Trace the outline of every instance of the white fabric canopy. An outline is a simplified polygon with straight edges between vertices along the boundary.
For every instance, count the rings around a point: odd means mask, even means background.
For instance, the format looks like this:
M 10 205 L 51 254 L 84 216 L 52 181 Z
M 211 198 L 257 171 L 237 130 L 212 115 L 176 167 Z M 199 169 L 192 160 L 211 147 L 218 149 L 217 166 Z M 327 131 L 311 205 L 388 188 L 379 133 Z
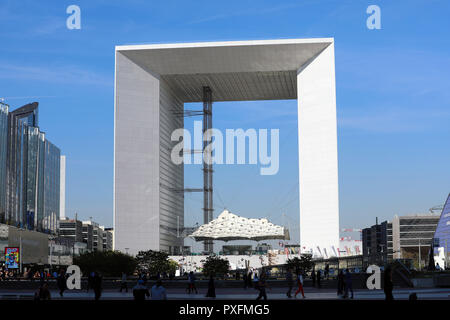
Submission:
M 238 216 L 225 209 L 218 217 L 207 224 L 201 226 L 188 237 L 193 237 L 196 241 L 211 240 L 220 240 L 224 241 L 237 240 L 256 240 L 254 241 L 275 239 L 288 240 L 290 239 L 288 230 L 284 227 L 272 224 L 266 219 L 251 219 Z

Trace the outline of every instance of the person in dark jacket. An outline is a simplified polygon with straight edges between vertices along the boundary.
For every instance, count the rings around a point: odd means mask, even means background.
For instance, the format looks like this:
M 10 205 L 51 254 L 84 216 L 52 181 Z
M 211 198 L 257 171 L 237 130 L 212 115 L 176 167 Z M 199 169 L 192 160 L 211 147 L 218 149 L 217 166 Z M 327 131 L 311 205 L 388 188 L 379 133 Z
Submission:
M 344 275 L 342 270 L 339 270 L 339 271 L 337 279 L 337 294 L 338 296 L 342 296 L 344 292 Z
M 210 297 L 215 298 L 216 296 L 215 291 L 215 287 L 214 278 L 212 274 L 211 273 L 210 278 L 208 284 L 208 290 L 206 296 L 206 297 Z
M 142 279 L 138 280 L 138 281 L 137 285 L 133 287 L 132 292 L 133 290 L 133 296 L 135 301 L 142 301 L 146 299 L 146 297 L 150 297 L 150 293 L 148 289 L 144 284 L 144 282 Z
M 257 288 L 257 289 L 259 292 L 259 294 L 256 300 L 260 300 L 262 298 L 265 300 L 267 300 L 266 287 L 266 276 L 264 272 L 263 273 L 262 271 L 261 276 L 258 281 Z
M 189 286 L 189 293 L 193 292 L 195 289 L 195 293 L 198 294 L 198 290 L 197 290 L 195 282 L 196 282 L 196 277 L 193 271 L 190 271 L 188 278 Z
M 64 270 L 62 268 L 59 273 L 57 279 L 57 284 L 59 291 L 60 296 L 63 297 L 63 294 L 66 288 L 66 275 Z
M 318 270 L 317 275 L 317 286 L 320 290 L 321 284 L 321 270 Z
M 93 284 L 95 273 L 96 272 L 90 272 L 88 276 L 87 283 L 87 291 L 88 293 L 90 288 L 91 289 L 93 288 Z
M 324 277 L 328 278 L 326 279 L 329 280 L 329 264 L 326 264 L 324 272 Z
M 247 289 L 248 285 L 248 275 L 245 271 L 243 275 L 244 289 Z
M 351 293 L 351 298 L 352 300 L 354 296 L 352 284 L 352 277 L 350 272 L 348 268 L 346 269 L 345 270 L 345 277 L 344 275 L 345 281 L 345 292 L 344 297 L 347 298 L 350 291 Z
M 387 267 L 384 274 L 384 288 L 385 298 L 387 301 L 391 301 L 394 299 L 392 294 L 393 288 L 392 273 L 392 269 L 389 267 Z
M 125 289 L 127 293 L 128 292 L 127 279 L 127 274 L 124 272 L 122 272 L 121 280 L 120 291 L 121 293 L 123 289 Z
M 95 300 L 97 301 L 100 299 L 102 291 L 102 275 L 97 272 L 96 271 L 93 280 L 93 288 L 95 296 Z
M 44 282 L 46 283 L 43 283 L 35 294 L 35 300 L 39 301 L 44 300 L 51 300 L 51 296 L 50 292 L 48 288 L 48 283 Z
M 316 273 L 314 269 L 313 269 L 311 273 L 312 285 L 314 287 L 315 287 L 316 281 Z
M 252 275 L 253 275 L 252 271 L 249 271 L 247 278 L 248 283 L 247 283 L 249 288 L 252 288 L 253 287 L 252 282 Z
M 286 274 L 286 278 L 288 289 L 287 293 L 286 294 L 288 298 L 292 298 L 291 291 L 292 293 L 293 283 L 293 277 L 292 273 L 290 269 L 289 268 Z

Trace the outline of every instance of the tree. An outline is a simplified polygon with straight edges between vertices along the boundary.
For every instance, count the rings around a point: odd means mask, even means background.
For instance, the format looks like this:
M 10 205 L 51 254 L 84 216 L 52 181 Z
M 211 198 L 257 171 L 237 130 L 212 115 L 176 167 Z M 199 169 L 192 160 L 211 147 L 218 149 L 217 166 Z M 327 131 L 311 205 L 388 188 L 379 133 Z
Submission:
M 174 266 L 168 258 L 168 254 L 164 252 L 158 251 L 149 250 L 147 251 L 139 251 L 136 257 L 138 264 L 139 269 L 147 271 L 154 275 L 160 273 L 165 272 L 169 273 L 174 270 Z
M 179 264 L 176 261 L 172 260 L 169 259 L 169 268 L 168 273 L 170 274 L 172 273 L 173 275 L 178 268 L 179 268 Z
M 300 258 L 296 257 L 287 260 L 287 264 L 286 262 L 288 268 L 293 270 L 298 273 L 299 271 L 304 272 L 309 272 L 315 264 L 312 261 L 312 255 L 310 254 L 302 254 L 301 253 Z
M 84 275 L 86 275 L 93 271 L 97 271 L 101 273 L 105 276 L 120 276 L 123 271 L 128 274 L 132 274 L 136 270 L 137 262 L 133 257 L 123 253 L 116 251 L 94 251 L 96 252 L 85 253 L 78 256 L 74 257 L 74 264 L 79 266 Z
M 223 259 L 217 256 L 208 256 L 205 261 L 203 265 L 203 273 L 208 276 L 211 275 L 222 275 L 228 273 L 230 266 L 229 262 L 227 259 Z

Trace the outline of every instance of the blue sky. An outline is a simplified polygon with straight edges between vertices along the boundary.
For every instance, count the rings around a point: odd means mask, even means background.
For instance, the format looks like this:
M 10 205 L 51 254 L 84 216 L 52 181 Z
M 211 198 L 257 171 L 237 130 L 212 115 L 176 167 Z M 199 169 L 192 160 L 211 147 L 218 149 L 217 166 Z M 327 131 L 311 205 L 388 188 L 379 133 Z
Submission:
M 72 216 L 75 211 L 84 219 L 91 217 L 106 225 L 112 225 L 114 69 L 114 46 L 124 44 L 289 38 L 335 37 L 341 226 L 358 228 L 374 223 L 376 215 L 382 220 L 391 219 L 394 214 L 425 212 L 432 206 L 443 203 L 450 189 L 450 76 L 449 1 L 416 1 L 318 1 L 183 1 L 35 1 L 3 0 L 0 4 L 0 95 L 14 108 L 32 101 L 40 102 L 40 126 L 67 157 L 67 213 Z M 298 190 L 296 102 L 292 101 L 214 103 L 214 125 L 220 128 L 280 128 L 280 172 L 274 176 L 260 176 L 258 166 L 217 166 L 215 176 L 217 214 L 223 206 L 247 217 L 267 216 L 276 223 L 291 224 L 293 237 L 298 237 Z M 201 194 L 186 195 L 186 224 L 201 222 Z M 66 25 L 66 8 L 73 3 L 81 7 L 81 30 L 67 30 Z M 366 7 L 375 3 L 381 7 L 381 30 L 366 29 Z M 202 182 L 200 167 L 193 166 L 186 169 L 186 186 L 198 187 Z

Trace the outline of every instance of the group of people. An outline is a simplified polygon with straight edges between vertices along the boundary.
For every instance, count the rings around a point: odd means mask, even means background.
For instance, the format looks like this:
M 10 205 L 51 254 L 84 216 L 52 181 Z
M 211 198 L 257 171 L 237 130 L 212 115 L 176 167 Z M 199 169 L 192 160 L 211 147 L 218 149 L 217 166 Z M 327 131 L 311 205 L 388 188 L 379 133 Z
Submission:
M 135 301 L 141 301 L 146 300 L 147 297 L 149 297 L 153 300 L 167 300 L 167 297 L 166 290 L 162 285 L 162 281 L 159 279 L 157 280 L 155 285 L 153 286 L 152 287 L 150 292 L 148 288 L 144 283 L 144 280 L 140 279 L 139 279 L 137 284 L 133 287 L 133 296 Z
M 148 276 L 146 272 L 139 272 L 138 275 L 138 280 L 136 285 L 132 289 L 133 296 L 134 300 L 139 301 L 147 300 L 145 299 L 150 296 L 152 300 L 166 300 L 167 298 L 166 289 L 162 286 L 162 282 L 159 276 L 155 285 L 149 290 L 147 286 Z M 128 293 L 127 275 L 124 271 L 123 273 L 122 271 L 120 288 L 119 292 L 123 292 L 123 290 Z
M 0 269 L 0 281 L 8 281 L 6 280 L 16 279 L 17 275 L 17 274 L 12 271 L 5 268 L 3 269 L 4 268 Z
M 99 300 L 101 296 L 102 290 L 102 282 L 103 278 L 101 274 L 98 272 L 93 271 L 95 272 L 90 272 L 88 276 L 88 283 L 87 290 L 89 293 L 89 289 L 93 289 L 95 297 L 95 300 Z
M 39 289 L 36 291 L 34 296 L 35 300 L 51 300 L 51 294 L 49 289 L 48 280 L 52 277 L 56 279 L 56 283 L 59 293 L 60 297 L 64 297 L 64 293 L 67 289 L 67 280 L 69 276 L 64 269 L 60 269 L 59 272 L 55 272 L 50 276 L 40 276 L 41 283 Z M 89 289 L 93 289 L 95 296 L 95 300 L 99 300 L 101 296 L 102 290 L 102 280 L 103 278 L 101 274 L 97 272 L 91 272 L 88 276 L 88 281 L 87 290 L 89 293 Z
M 52 278 L 56 278 L 54 273 L 50 273 L 50 271 L 46 270 L 36 270 L 29 268 L 24 271 L 22 276 L 20 275 L 18 271 L 14 271 L 13 269 L 1 268 L 0 269 L 0 281 L 15 280 L 19 278 L 20 278 L 32 281 L 36 280 L 40 280 L 42 282 Z
M 52 279 L 56 279 L 56 283 L 59 290 L 60 297 L 63 297 L 64 293 L 67 288 L 67 280 L 69 276 L 63 268 L 57 272 L 49 273 L 51 272 L 26 270 L 24 274 L 26 279 L 40 279 L 40 286 L 35 295 L 35 300 L 51 300 L 48 280 Z M 149 297 L 154 300 L 167 300 L 166 290 L 162 285 L 162 280 L 158 277 L 156 283 L 152 286 L 150 290 L 147 286 L 147 274 L 139 272 L 137 284 L 132 289 L 134 299 L 138 301 L 144 300 Z M 257 300 L 263 299 L 267 301 L 267 275 L 262 269 L 258 275 L 257 271 L 250 270 L 249 272 L 243 274 L 244 288 L 255 288 L 258 292 Z M 337 280 L 337 296 L 344 298 L 354 299 L 352 274 L 348 268 L 338 271 Z M 291 299 L 294 286 L 297 287 L 293 297 L 295 298 L 300 294 L 305 298 L 304 286 L 305 272 L 301 270 L 296 270 L 294 274 L 290 268 L 286 274 L 286 280 L 288 288 L 286 296 Z M 102 293 L 102 275 L 98 272 L 92 272 L 88 274 L 87 285 L 87 292 L 91 289 L 95 292 L 95 300 L 99 300 Z M 393 290 L 392 271 L 390 267 L 387 267 L 384 273 L 384 289 L 386 300 L 393 300 Z M 320 282 L 322 277 L 328 277 L 330 270 L 326 267 L 324 271 L 312 269 L 311 275 L 312 285 L 320 288 Z M 188 275 L 188 285 L 185 291 L 189 294 L 194 293 L 198 294 L 196 283 L 196 275 L 191 271 Z M 209 277 L 207 297 L 216 298 L 214 275 L 211 274 Z M 122 273 L 120 288 L 120 293 L 124 290 L 128 293 L 127 277 L 126 273 Z M 11 277 L 8 270 L 0 269 L 0 277 L 3 281 L 6 277 Z
M 188 281 L 186 289 L 186 293 L 190 294 L 194 292 L 198 295 L 198 292 L 196 284 L 196 277 L 194 272 L 190 271 L 187 276 L 188 277 Z M 215 298 L 216 297 L 215 288 L 215 284 L 214 275 L 210 273 L 209 278 L 208 285 L 208 289 L 206 294 L 205 297 Z

